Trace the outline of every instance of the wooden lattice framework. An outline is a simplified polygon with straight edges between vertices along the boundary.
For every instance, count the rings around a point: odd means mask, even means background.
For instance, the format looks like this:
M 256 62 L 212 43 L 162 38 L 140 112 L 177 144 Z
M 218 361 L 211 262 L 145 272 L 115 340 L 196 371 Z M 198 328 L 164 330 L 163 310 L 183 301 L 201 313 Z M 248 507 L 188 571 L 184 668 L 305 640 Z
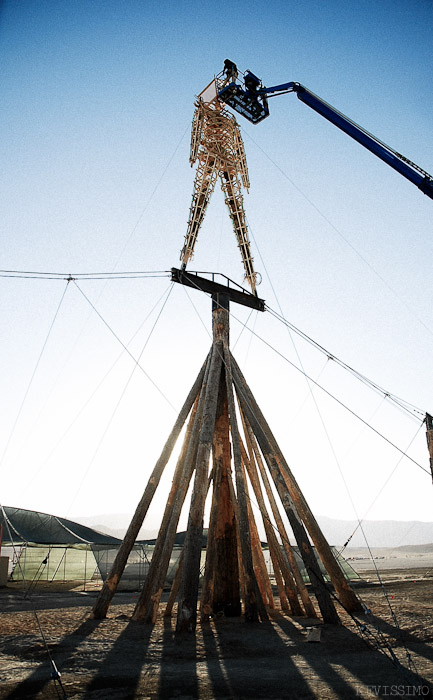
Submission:
M 312 542 L 330 578 L 338 598 L 349 612 L 362 612 L 363 608 L 344 576 L 299 487 L 229 347 L 229 295 L 217 293 L 213 295 L 213 341 L 210 351 L 182 408 L 152 473 L 113 565 L 93 609 L 93 616 L 98 619 L 105 617 L 132 548 L 168 460 L 185 424 L 186 428 L 148 574 L 133 614 L 133 620 L 154 623 L 157 616 L 180 516 L 190 484 L 193 484 L 185 542 L 165 613 L 170 615 L 177 598 L 177 632 L 194 631 L 199 615 L 202 622 L 217 612 L 232 616 L 244 614 L 249 621 L 267 620 L 269 610 L 275 605 L 249 494 L 258 505 L 271 556 L 281 609 L 289 614 L 317 617 L 317 611 L 300 573 L 283 520 L 282 509 L 288 520 L 310 579 L 320 613 L 325 622 L 337 623 L 339 618 L 313 550 Z M 205 501 L 210 488 L 212 495 L 207 542 L 204 579 L 200 588 L 200 577 Z M 269 506 L 273 516 L 273 526 L 268 510 Z M 278 542 L 275 525 L 283 545 Z

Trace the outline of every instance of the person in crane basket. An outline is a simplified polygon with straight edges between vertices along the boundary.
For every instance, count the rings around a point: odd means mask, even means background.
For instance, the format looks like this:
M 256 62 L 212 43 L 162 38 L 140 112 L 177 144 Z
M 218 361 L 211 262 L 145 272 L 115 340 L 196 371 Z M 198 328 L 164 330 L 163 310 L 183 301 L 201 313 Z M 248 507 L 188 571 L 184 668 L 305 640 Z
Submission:
M 225 84 L 232 82 L 235 82 L 238 76 L 238 70 L 236 64 L 229 59 L 225 59 L 223 73 L 226 77 Z

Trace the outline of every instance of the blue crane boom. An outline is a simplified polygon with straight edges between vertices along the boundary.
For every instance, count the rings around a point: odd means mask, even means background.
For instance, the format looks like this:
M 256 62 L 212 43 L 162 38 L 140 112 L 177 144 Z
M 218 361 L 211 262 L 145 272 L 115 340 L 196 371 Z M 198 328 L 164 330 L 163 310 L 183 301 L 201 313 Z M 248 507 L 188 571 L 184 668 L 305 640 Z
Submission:
M 250 71 L 246 71 L 243 75 L 243 85 L 237 80 L 238 70 L 232 62 L 226 61 L 224 71 L 217 76 L 216 82 L 219 99 L 227 104 L 254 124 L 258 123 L 269 116 L 268 98 L 292 92 L 296 93 L 299 99 L 362 145 L 418 187 L 425 194 L 433 200 L 433 178 L 423 169 L 387 145 L 302 85 L 297 82 L 289 82 L 270 87 L 263 86 L 261 80 Z

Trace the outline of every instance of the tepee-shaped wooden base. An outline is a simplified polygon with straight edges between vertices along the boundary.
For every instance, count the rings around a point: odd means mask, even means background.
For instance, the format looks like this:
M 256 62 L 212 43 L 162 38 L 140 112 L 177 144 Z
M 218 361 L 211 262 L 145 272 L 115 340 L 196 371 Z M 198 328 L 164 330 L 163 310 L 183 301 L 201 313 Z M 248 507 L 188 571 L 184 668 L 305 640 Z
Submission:
M 269 547 L 281 608 L 291 614 L 318 617 L 301 575 L 271 485 L 273 483 L 294 535 L 323 619 L 326 623 L 339 623 L 338 615 L 313 550 L 312 541 L 330 578 L 339 601 L 350 612 L 363 612 L 362 606 L 347 582 L 240 370 L 229 349 L 229 296 L 222 294 L 213 294 L 213 343 L 208 356 L 188 396 L 150 478 L 107 579 L 93 609 L 93 617 L 99 619 L 105 617 L 132 548 L 170 455 L 184 425 L 188 421 L 183 442 L 147 576 L 133 615 L 133 620 L 155 622 L 166 578 L 180 516 L 190 484 L 193 483 L 186 538 L 165 614 L 171 614 L 174 603 L 178 598 L 177 632 L 194 631 L 197 622 L 205 501 L 211 487 L 212 497 L 206 552 L 206 562 L 199 607 L 202 622 L 217 613 L 234 616 L 244 614 L 248 621 L 266 620 L 274 600 L 249 495 L 251 488 L 260 512 Z M 268 512 L 269 505 L 282 542 L 281 548 Z

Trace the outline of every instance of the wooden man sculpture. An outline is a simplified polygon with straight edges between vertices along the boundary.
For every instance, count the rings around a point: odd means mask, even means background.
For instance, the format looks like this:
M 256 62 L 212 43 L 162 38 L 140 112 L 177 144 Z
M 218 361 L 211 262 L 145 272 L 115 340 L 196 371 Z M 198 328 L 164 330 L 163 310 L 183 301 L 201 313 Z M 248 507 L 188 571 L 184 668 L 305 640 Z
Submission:
M 237 121 L 222 105 L 217 96 L 214 80 L 198 97 L 192 125 L 190 160 L 191 166 L 198 160 L 187 232 L 180 258 L 184 269 L 193 256 L 197 236 L 218 177 L 220 178 L 221 186 L 230 215 L 245 269 L 245 276 L 254 294 L 256 289 L 256 274 L 254 270 L 243 203 L 242 186 L 249 189 L 249 180 L 244 147 Z

